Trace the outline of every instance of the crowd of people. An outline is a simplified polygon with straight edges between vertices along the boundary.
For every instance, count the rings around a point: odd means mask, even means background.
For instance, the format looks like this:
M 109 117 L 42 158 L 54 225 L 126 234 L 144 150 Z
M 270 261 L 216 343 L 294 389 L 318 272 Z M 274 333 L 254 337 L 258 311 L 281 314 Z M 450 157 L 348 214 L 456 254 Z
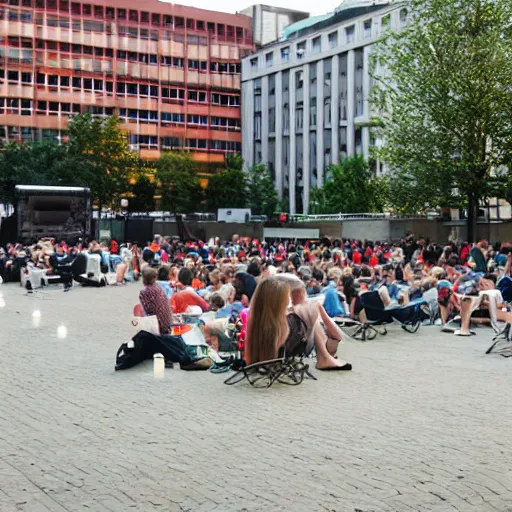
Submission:
M 248 364 L 277 358 L 285 354 L 309 353 L 315 348 L 318 370 L 351 370 L 351 364 L 338 358 L 338 345 L 343 335 L 336 320 L 342 318 L 364 321 L 365 313 L 361 298 L 364 293 L 377 291 L 385 309 L 401 308 L 418 299 L 426 300 L 431 308 L 431 322 L 443 326 L 460 314 L 460 327 L 454 334 L 471 336 L 470 320 L 473 315 L 496 326 L 497 313 L 512 297 L 512 244 L 505 243 L 492 246 L 484 240 L 474 244 L 452 242 L 442 245 L 412 235 L 395 242 L 327 238 L 299 243 L 279 240 L 263 241 L 233 236 L 231 240 L 212 239 L 207 243 L 201 241 L 184 242 L 176 238 L 156 236 L 147 245 L 90 242 L 69 246 L 65 242 L 45 239 L 29 247 L 13 244 L 0 251 L 0 277 L 5 281 L 16 280 L 31 267 L 62 277 L 65 288 L 69 289 L 73 280 L 89 285 L 91 277 L 87 272 L 86 258 L 95 254 L 99 259 L 102 273 L 114 275 L 109 284 L 123 285 L 142 278 L 143 287 L 139 294 L 139 314 L 157 316 L 160 334 L 166 335 L 177 321 L 177 315 L 192 315 L 203 319 L 205 337 L 217 351 L 220 339 L 234 319 L 240 321 L 245 357 Z

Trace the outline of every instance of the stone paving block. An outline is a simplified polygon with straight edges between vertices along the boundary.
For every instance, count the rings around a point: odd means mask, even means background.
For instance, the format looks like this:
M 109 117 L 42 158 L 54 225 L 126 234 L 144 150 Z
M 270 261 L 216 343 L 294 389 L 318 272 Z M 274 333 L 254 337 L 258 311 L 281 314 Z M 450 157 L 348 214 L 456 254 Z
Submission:
M 131 313 L 140 285 L 88 289 L 77 287 L 69 293 L 27 296 L 19 286 L 1 285 L 6 305 L 0 312 L 0 349 L 4 357 L 0 369 L 0 512 L 15 510 L 52 511 L 128 511 L 303 512 L 330 511 L 341 512 L 467 512 L 512 512 L 512 450 L 508 437 L 512 427 L 511 360 L 483 354 L 493 338 L 490 329 L 477 328 L 478 335 L 467 339 L 441 333 L 438 327 L 423 327 L 413 336 L 391 326 L 388 336 L 366 343 L 346 340 L 339 355 L 353 362 L 355 371 L 341 375 L 316 372 L 319 381 L 306 381 L 299 387 L 276 386 L 269 390 L 256 390 L 247 385 L 223 386 L 224 375 L 167 371 L 163 381 L 153 381 L 151 362 L 123 372 L 114 372 L 114 356 L 119 345 L 131 337 Z M 32 311 L 41 310 L 41 327 L 32 328 Z M 68 326 L 68 337 L 62 341 L 56 334 L 59 324 Z

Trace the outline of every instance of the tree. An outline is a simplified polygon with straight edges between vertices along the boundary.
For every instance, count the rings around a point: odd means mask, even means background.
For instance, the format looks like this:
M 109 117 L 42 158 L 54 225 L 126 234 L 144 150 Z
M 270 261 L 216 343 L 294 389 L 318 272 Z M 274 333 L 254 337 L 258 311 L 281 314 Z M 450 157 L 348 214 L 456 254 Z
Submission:
M 270 218 L 277 210 L 279 203 L 279 198 L 271 175 L 264 165 L 260 164 L 255 164 L 249 170 L 250 209 L 253 215 L 265 215 Z
M 162 210 L 167 210 L 176 213 L 188 213 L 198 211 L 204 198 L 204 194 L 197 175 L 196 165 L 189 153 L 183 152 L 175 152 L 171 153 L 164 153 L 156 163 L 156 177 L 159 182 L 162 196 L 161 205 Z
M 512 3 L 508 0 L 412 0 L 411 23 L 400 32 L 388 34 L 377 47 L 373 70 L 374 86 L 373 103 L 380 111 L 384 144 L 378 155 L 391 169 L 390 191 L 398 194 L 391 198 L 397 210 L 419 211 L 434 207 L 463 205 L 468 207 L 468 239 L 473 240 L 476 230 L 476 212 L 479 201 L 497 194 L 503 197 L 510 182 L 512 135 L 512 36 L 511 28 Z
M 249 205 L 249 176 L 243 169 L 243 162 L 239 154 L 234 154 L 226 156 L 226 167 L 209 178 L 208 182 L 206 202 L 208 210 L 215 212 L 218 208 L 247 208 Z
M 77 185 L 77 178 L 66 177 L 59 179 L 56 175 L 56 167 L 65 156 L 65 148 L 50 141 L 39 141 L 32 143 L 19 143 L 13 142 L 6 145 L 0 155 L 0 202 L 16 205 L 15 185 Z
M 135 174 L 137 169 L 138 159 L 136 154 L 130 150 L 128 142 L 128 133 L 121 129 L 119 117 L 115 116 L 104 119 L 96 118 L 88 114 L 81 114 L 72 119 L 68 126 L 70 137 L 68 147 L 67 158 L 60 164 L 69 171 L 79 170 L 91 189 L 92 198 L 99 201 L 100 207 L 104 204 L 114 205 L 123 193 L 128 190 L 128 182 L 129 176 Z
M 381 192 L 382 182 L 374 177 L 367 163 L 362 156 L 342 160 L 338 165 L 333 164 L 328 169 L 328 178 L 323 187 L 319 188 L 314 188 L 311 192 L 309 211 L 316 214 L 339 213 L 362 213 L 378 211 L 382 211 L 384 205 Z
M 144 175 L 140 175 L 136 180 L 136 182 L 130 186 L 130 191 L 133 196 L 129 199 L 128 208 L 130 212 L 150 212 L 155 210 L 155 203 L 156 185 L 150 178 Z

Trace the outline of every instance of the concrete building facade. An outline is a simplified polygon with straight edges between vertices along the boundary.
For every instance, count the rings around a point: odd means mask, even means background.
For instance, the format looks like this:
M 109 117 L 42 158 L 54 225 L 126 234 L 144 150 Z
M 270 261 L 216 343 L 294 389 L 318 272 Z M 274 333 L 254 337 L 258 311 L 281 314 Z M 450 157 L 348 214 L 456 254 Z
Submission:
M 163 150 L 184 149 L 191 151 L 196 161 L 217 165 L 223 162 L 226 153 L 241 151 L 240 99 L 240 58 L 253 50 L 251 19 L 247 16 L 208 11 L 154 0 L 93 0 L 81 1 L 59 0 L 0 0 L 0 29 L 2 36 L 0 47 L 0 141 L 31 141 L 42 138 L 65 140 L 68 119 L 76 114 L 86 112 L 99 116 L 118 114 L 130 134 L 131 147 L 144 158 L 157 158 Z
M 255 4 L 239 12 L 252 18 L 253 40 L 256 46 L 260 47 L 274 42 L 280 39 L 283 35 L 285 27 L 286 27 L 309 17 L 309 13 L 301 11 L 259 4 Z
M 242 119 L 244 127 L 242 141 L 243 158 L 247 164 L 262 163 L 267 165 L 273 175 L 280 197 L 288 197 L 290 213 L 307 213 L 311 189 L 324 183 L 329 165 L 338 162 L 340 157 L 362 154 L 368 160 L 371 146 L 377 143 L 370 129 L 371 116 L 369 98 L 371 88 L 370 57 L 372 46 L 386 30 L 398 30 L 407 23 L 408 13 L 406 2 L 389 0 L 346 0 L 333 14 L 311 19 L 310 25 L 306 20 L 286 29 L 287 39 L 263 48 L 242 60 Z M 376 174 L 383 171 L 379 162 L 371 162 Z

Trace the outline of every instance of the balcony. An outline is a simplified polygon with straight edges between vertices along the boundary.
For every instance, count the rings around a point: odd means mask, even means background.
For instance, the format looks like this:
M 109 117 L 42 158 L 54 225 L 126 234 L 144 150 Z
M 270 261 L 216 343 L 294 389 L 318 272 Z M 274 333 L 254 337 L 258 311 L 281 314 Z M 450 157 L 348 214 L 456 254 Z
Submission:
M 34 90 L 33 86 L 29 85 L 25 85 L 13 83 L 8 83 L 6 82 L 1 85 L 0 90 L 0 94 L 4 97 L 22 98 L 29 99 L 33 98 L 34 94 Z
M 158 44 L 159 48 L 161 54 L 167 56 L 184 57 L 185 53 L 185 49 L 184 44 L 179 42 L 175 41 L 160 40 Z
M 160 69 L 160 80 L 168 82 L 179 83 L 184 83 L 185 79 L 184 78 L 184 70 L 181 68 L 168 67 L 162 66 Z
M 215 59 L 216 58 L 224 59 L 229 60 L 239 60 L 240 56 L 240 52 L 237 46 L 226 45 L 212 44 L 210 48 L 211 58 Z
M 227 140 L 237 142 L 241 142 L 242 138 L 241 133 L 236 131 L 227 131 L 226 129 L 216 128 L 218 129 L 212 127 L 210 132 L 209 139 L 216 140 Z
M 33 24 L 24 23 L 20 22 L 5 21 L 4 23 L 0 23 L 0 33 L 2 37 L 9 36 L 17 36 L 33 38 L 34 36 L 34 28 Z
M 114 102 L 121 108 L 125 108 L 145 110 L 158 110 L 158 99 L 141 98 L 134 96 L 117 96 L 117 99 L 114 99 Z

